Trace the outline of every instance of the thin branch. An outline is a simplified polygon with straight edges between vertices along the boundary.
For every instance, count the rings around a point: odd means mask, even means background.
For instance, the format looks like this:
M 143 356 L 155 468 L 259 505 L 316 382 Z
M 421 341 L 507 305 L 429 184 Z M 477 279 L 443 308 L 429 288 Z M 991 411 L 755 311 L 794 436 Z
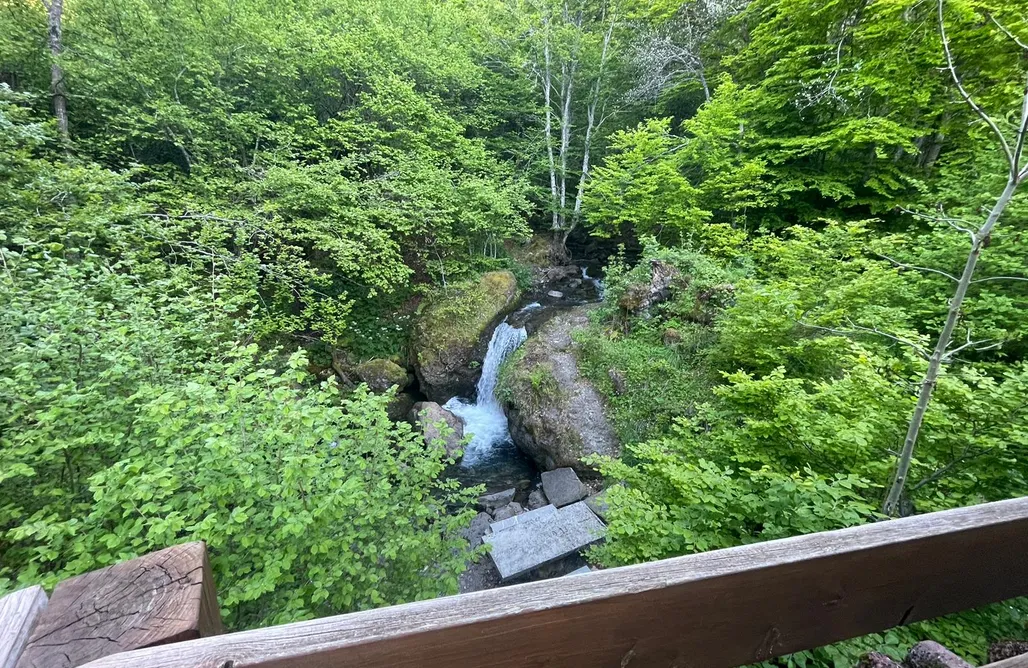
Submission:
M 1005 136 L 998 126 L 993 120 L 971 97 L 963 85 L 957 73 L 944 24 L 944 0 L 938 0 L 938 17 L 940 34 L 949 72 L 962 98 L 981 119 L 985 121 L 995 134 L 1007 159 L 1011 174 L 1017 178 L 1017 165 L 1014 161 L 1012 152 Z
M 923 359 L 928 359 L 929 355 L 923 347 L 916 343 L 898 336 L 873 328 L 867 328 L 850 323 L 852 329 L 848 330 L 839 329 L 810 324 L 802 321 L 796 321 L 798 325 L 844 336 L 851 336 L 864 333 L 879 335 L 910 347 Z
M 1015 42 L 1018 46 L 1027 51 L 1028 51 L 1028 46 L 1023 42 L 1007 28 L 1002 24 L 989 12 L 988 16 L 991 21 L 1010 39 Z
M 955 230 L 968 235 L 974 240 L 975 231 L 969 227 L 965 227 L 957 224 L 971 225 L 971 223 L 962 219 L 945 216 L 933 215 L 904 208 L 905 207 L 898 207 L 899 210 L 920 219 L 936 222 L 941 222 L 946 224 Z
M 1028 282 L 1028 277 L 1004 276 L 997 276 L 995 277 L 989 277 L 978 279 L 972 280 L 970 284 L 984 283 L 982 282 L 998 281 L 1002 280 L 1021 281 Z
M 239 219 L 231 219 L 205 214 L 185 214 L 172 216 L 167 214 L 155 213 L 143 213 L 142 216 L 167 220 L 205 220 L 241 224 L 245 224 L 247 221 Z
M 879 257 L 888 261 L 897 267 L 936 274 L 943 276 L 955 282 L 959 282 L 959 279 L 953 275 L 937 269 L 912 265 L 900 262 L 890 257 L 880 253 L 874 253 Z

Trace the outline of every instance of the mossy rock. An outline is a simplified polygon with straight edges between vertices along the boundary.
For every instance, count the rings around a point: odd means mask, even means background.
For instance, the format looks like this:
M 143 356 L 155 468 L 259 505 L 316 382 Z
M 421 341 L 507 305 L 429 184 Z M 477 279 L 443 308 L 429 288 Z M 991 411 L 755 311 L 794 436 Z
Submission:
M 432 400 L 442 403 L 454 396 L 471 396 L 480 370 L 480 364 L 488 344 L 486 334 L 493 325 L 516 305 L 520 296 L 516 278 L 511 271 L 492 271 L 484 274 L 476 281 L 450 286 L 447 290 L 438 292 L 424 309 L 417 322 L 412 340 L 412 361 L 423 392 Z
M 398 386 L 400 391 L 406 388 L 409 383 L 409 378 L 406 370 L 394 362 L 386 359 L 373 359 L 360 364 L 356 368 L 356 373 L 362 382 L 366 383 L 371 390 L 376 393 L 382 393 L 394 386 Z
M 596 473 L 581 460 L 588 455 L 598 454 L 617 457 L 620 450 L 619 442 L 607 414 L 607 407 L 602 396 L 580 372 L 572 333 L 589 325 L 588 307 L 579 307 L 556 315 L 531 336 L 504 366 L 501 372 L 498 394 L 508 419 L 512 437 L 516 445 L 534 460 L 541 469 L 548 470 L 570 466 L 581 474 L 592 475 Z

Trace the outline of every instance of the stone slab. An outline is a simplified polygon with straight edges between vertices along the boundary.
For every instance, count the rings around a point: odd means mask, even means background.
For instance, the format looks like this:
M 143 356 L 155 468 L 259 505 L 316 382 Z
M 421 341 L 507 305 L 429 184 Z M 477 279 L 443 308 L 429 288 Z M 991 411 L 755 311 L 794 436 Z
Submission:
M 507 505 L 512 502 L 516 493 L 516 488 L 512 488 L 502 491 L 482 496 L 478 500 L 478 505 L 481 510 L 491 513 Z
M 559 468 L 552 471 L 542 472 L 541 477 L 543 490 L 548 500 L 559 508 L 579 501 L 587 496 L 588 490 L 581 482 L 574 470 L 570 468 Z
M 552 505 L 549 505 L 506 519 L 494 522 L 489 525 L 493 533 L 501 531 L 518 524 L 523 524 L 538 521 L 556 513 L 558 509 Z
M 491 547 L 490 555 L 504 581 L 513 578 L 538 567 L 576 552 L 601 539 L 605 531 L 605 526 L 582 501 L 559 509 L 547 517 L 527 523 L 519 523 L 483 537 L 483 541 Z

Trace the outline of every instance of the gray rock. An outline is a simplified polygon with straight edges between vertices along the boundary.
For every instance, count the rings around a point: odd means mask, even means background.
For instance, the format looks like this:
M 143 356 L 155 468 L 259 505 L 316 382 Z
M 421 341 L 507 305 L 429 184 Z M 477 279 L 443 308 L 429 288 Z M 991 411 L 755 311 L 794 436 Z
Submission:
M 509 489 L 479 497 L 477 506 L 486 512 L 491 513 L 504 506 L 512 502 L 516 493 L 515 487 Z
M 566 467 L 542 473 L 542 487 L 547 499 L 558 508 L 578 502 L 587 496 L 588 490 L 581 482 L 573 469 Z
M 504 370 L 501 379 L 503 406 L 515 444 L 535 461 L 540 469 L 549 470 L 561 467 L 571 467 L 582 473 L 593 473 L 592 469 L 581 461 L 584 456 L 595 454 L 617 457 L 620 451 L 620 445 L 608 418 L 603 397 L 579 371 L 572 333 L 588 325 L 591 306 L 580 306 L 555 315 L 523 344 L 518 361 Z
M 681 272 L 674 266 L 661 260 L 650 260 L 650 280 L 648 284 L 636 284 L 629 286 L 618 302 L 619 307 L 626 313 L 640 315 L 648 315 L 649 308 L 670 298 L 672 291 L 672 286 L 681 276 Z
M 505 530 L 515 525 L 530 523 L 541 520 L 557 512 L 557 508 L 552 505 L 547 505 L 540 508 L 491 523 L 490 526 L 491 532 L 494 533 Z
M 482 541 L 482 537 L 490 531 L 491 517 L 488 513 L 479 512 L 472 520 L 469 526 L 462 531 L 462 535 L 467 539 L 472 548 L 477 547 Z
M 542 488 L 538 488 L 530 492 L 527 503 L 527 507 L 532 510 L 546 506 L 549 502 Z
M 549 516 L 530 523 L 520 523 L 484 537 L 483 541 L 491 547 L 490 556 L 505 581 L 576 552 L 601 539 L 606 528 L 582 502 L 559 509 Z
M 903 663 L 910 668 L 972 668 L 972 665 L 936 641 L 921 641 L 912 647 Z
M 560 299 L 564 297 L 564 295 L 562 292 L 555 290 L 551 290 L 547 292 L 547 296 L 552 297 L 550 298 Z
M 524 508 L 518 502 L 512 502 L 498 509 L 493 514 L 493 518 L 500 521 L 510 519 L 524 512 Z
M 413 407 L 409 415 L 410 420 L 421 432 L 428 444 L 438 439 L 442 439 L 448 455 L 452 456 L 461 446 L 464 436 L 462 419 L 434 402 L 417 402 Z M 444 434 L 443 424 L 449 427 L 449 433 Z
M 413 396 L 408 393 L 400 392 L 388 403 L 386 408 L 388 417 L 395 422 L 406 420 L 410 420 L 412 410 L 416 402 Z
M 587 565 L 579 568 L 567 574 L 568 576 L 572 576 L 586 574 L 591 573 L 592 569 Z
M 587 505 L 599 518 L 605 522 L 607 521 L 607 514 L 609 507 L 606 496 L 606 489 L 585 499 Z

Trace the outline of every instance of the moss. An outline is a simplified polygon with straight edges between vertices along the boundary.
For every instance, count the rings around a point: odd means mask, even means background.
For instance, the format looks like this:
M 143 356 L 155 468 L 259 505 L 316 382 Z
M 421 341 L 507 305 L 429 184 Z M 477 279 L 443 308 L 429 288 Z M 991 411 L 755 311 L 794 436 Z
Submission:
M 408 383 L 407 371 L 394 362 L 386 359 L 372 359 L 357 366 L 356 371 L 358 376 L 372 391 L 380 393 L 395 385 L 399 386 L 402 391 Z
M 440 356 L 457 347 L 474 346 L 484 330 L 497 315 L 516 302 L 519 294 L 516 278 L 512 272 L 504 270 L 484 273 L 478 281 L 451 286 L 445 291 L 438 293 L 423 313 L 419 325 L 419 358 L 423 365 L 431 364 Z

